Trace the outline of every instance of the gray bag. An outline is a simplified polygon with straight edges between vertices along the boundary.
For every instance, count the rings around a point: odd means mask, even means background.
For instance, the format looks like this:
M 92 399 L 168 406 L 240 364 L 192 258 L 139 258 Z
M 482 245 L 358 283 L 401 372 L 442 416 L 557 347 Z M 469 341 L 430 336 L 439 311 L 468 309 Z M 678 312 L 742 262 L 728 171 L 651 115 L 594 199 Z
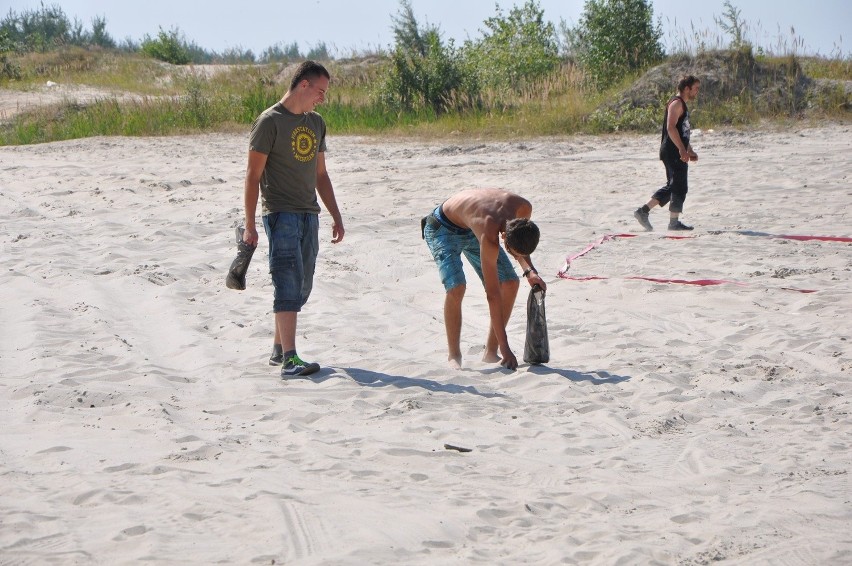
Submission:
M 243 241 L 244 228 L 240 227 L 236 227 L 236 232 L 237 256 L 233 261 L 226 277 L 226 285 L 228 289 L 245 290 L 246 286 L 246 274 L 256 246 L 251 246 Z
M 545 306 L 545 291 L 538 285 L 531 287 L 527 303 L 527 326 L 523 361 L 534 365 L 549 362 L 549 344 L 546 321 Z

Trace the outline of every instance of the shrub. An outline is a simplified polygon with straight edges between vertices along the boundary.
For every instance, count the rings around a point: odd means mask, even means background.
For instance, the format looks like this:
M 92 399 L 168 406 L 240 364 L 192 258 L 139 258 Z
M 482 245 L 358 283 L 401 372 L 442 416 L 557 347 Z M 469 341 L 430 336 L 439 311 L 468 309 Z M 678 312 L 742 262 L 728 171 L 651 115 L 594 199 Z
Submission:
M 91 44 L 104 48 L 116 48 L 116 43 L 115 41 L 106 30 L 106 21 L 105 17 L 97 17 L 96 15 L 92 20 Z
M 19 15 L 11 10 L 0 24 L 0 29 L 6 32 L 11 40 L 20 46 L 22 50 L 31 51 L 45 51 L 57 45 L 65 45 L 71 43 L 71 37 L 72 31 L 71 24 L 61 7 L 56 5 L 46 7 L 42 4 L 39 10 L 25 11 Z
M 223 63 L 230 64 L 251 64 L 255 62 L 255 56 L 252 50 L 243 48 L 242 46 L 236 46 L 225 49 L 220 58 Z
M 746 23 L 741 16 L 741 10 L 733 6 L 729 0 L 725 0 L 723 4 L 725 11 L 721 17 L 714 17 L 715 21 L 720 28 L 731 36 L 730 48 L 734 50 L 739 50 L 746 47 L 751 48 L 751 45 L 746 41 L 745 36 Z
M 146 34 L 141 45 L 141 49 L 143 53 L 155 59 L 177 65 L 183 65 L 190 62 L 190 57 L 186 45 L 177 27 L 168 32 L 166 32 L 160 27 L 157 38 L 153 39 Z
M 522 7 L 513 7 L 505 17 L 498 5 L 497 14 L 484 22 L 486 29 L 481 40 L 467 43 L 465 48 L 469 67 L 478 73 L 479 82 L 485 86 L 499 89 L 508 88 L 516 93 L 520 92 L 525 85 L 541 79 L 553 72 L 560 64 L 554 24 L 545 21 L 543 11 L 535 0 L 528 0 Z
M 292 60 L 296 60 L 302 58 L 297 41 L 287 45 L 280 43 L 267 47 L 260 57 L 260 61 L 263 63 L 282 62 Z
M 0 79 L 20 79 L 21 75 L 19 66 L 8 60 L 8 53 L 13 52 L 14 50 L 14 45 L 8 34 L 5 30 L 0 30 Z
M 587 0 L 580 21 L 576 27 L 564 30 L 569 51 L 586 71 L 597 88 L 607 88 L 627 72 L 642 69 L 661 60 L 665 56 L 660 40 L 662 33 L 660 21 L 653 23 L 653 10 L 649 0 Z
M 308 51 L 307 55 L 307 59 L 318 61 L 327 61 L 331 59 L 327 46 L 324 42 L 320 42 L 315 46 Z
M 396 42 L 387 73 L 377 90 L 375 97 L 380 105 L 397 110 L 428 110 L 438 114 L 469 105 L 478 92 L 478 85 L 464 74 L 461 56 L 451 40 L 447 45 L 442 42 L 439 29 L 434 26 L 419 27 L 409 0 L 401 0 L 401 12 L 394 20 L 394 31 Z

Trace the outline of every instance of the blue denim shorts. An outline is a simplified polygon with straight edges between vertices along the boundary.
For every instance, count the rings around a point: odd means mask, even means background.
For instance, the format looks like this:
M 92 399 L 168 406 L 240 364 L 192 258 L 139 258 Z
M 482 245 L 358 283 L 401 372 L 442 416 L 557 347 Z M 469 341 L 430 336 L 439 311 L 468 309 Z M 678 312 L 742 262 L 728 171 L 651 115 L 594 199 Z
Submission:
M 263 216 L 263 223 L 269 243 L 269 266 L 274 288 L 273 312 L 299 312 L 310 296 L 319 246 L 318 235 L 318 215 L 313 213 L 300 213 L 278 212 Z
M 479 241 L 471 230 L 459 228 L 448 221 L 441 212 L 439 206 L 427 219 L 424 230 L 424 238 L 438 267 L 442 282 L 447 292 L 460 285 L 466 284 L 461 255 L 465 256 L 482 281 L 482 273 Z M 497 269 L 500 282 L 519 280 L 514 268 L 502 246 L 498 253 Z

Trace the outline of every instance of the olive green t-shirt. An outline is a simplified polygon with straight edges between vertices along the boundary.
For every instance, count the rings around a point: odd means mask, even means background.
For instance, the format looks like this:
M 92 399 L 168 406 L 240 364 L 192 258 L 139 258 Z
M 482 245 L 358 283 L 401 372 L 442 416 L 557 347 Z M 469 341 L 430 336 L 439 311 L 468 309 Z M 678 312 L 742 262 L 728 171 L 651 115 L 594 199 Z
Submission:
M 320 213 L 316 192 L 317 176 L 317 152 L 325 152 L 326 125 L 322 117 L 316 112 L 292 114 L 280 102 L 264 111 L 255 121 L 250 132 L 250 149 L 268 155 L 260 183 L 263 215 L 277 212 Z

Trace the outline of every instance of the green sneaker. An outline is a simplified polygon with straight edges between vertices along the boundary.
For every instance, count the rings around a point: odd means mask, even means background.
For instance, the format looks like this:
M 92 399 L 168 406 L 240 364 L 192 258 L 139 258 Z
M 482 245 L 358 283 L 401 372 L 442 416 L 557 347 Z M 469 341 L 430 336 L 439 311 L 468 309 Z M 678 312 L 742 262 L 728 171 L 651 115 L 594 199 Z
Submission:
M 284 361 L 281 372 L 281 377 L 285 379 L 289 377 L 310 375 L 320 370 L 320 365 L 316 363 L 310 363 L 303 361 L 296 353 L 285 360 Z

